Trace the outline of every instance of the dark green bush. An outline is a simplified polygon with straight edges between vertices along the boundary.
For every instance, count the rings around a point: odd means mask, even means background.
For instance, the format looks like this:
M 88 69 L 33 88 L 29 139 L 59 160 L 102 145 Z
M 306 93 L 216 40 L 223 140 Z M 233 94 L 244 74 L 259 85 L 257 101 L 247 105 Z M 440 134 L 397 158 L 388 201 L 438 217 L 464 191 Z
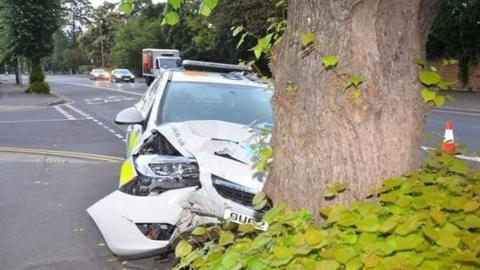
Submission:
M 381 188 L 376 191 L 371 200 L 357 201 L 348 206 L 338 205 L 322 210 L 321 214 L 325 219 L 321 226 L 316 226 L 310 213 L 306 210 L 290 211 L 282 206 L 274 206 L 262 219 L 269 224 L 267 231 L 256 231 L 253 224 L 241 225 L 232 231 L 223 225 L 206 228 L 198 227 L 192 233 L 192 239 L 179 241 L 175 253 L 181 259 L 177 269 L 250 269 L 254 270 L 269 269 L 302 269 L 335 270 L 379 269 L 383 270 L 408 269 L 433 270 L 438 269 L 480 269 L 480 260 L 478 256 L 480 251 L 480 172 L 468 168 L 466 164 L 454 157 L 434 151 L 431 159 L 416 172 L 396 178 L 387 179 Z M 207 238 L 207 242 L 199 244 L 199 240 Z
M 30 84 L 26 90 L 27 93 L 36 93 L 45 94 L 50 92 L 50 88 L 48 84 L 44 81 L 38 81 Z

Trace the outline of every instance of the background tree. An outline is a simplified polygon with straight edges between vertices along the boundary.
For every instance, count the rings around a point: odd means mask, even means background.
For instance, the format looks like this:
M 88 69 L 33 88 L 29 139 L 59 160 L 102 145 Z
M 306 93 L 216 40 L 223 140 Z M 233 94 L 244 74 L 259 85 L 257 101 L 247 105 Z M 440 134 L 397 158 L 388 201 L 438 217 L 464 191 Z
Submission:
M 22 1 L 10 0 L 0 0 L 3 6 L 0 17 L 4 26 L 3 34 L 8 55 L 24 56 L 30 59 L 32 64 L 32 70 L 30 78 L 30 85 L 27 90 L 30 92 L 49 92 L 48 84 L 44 83 L 44 77 L 42 68 L 40 64 L 41 59 L 51 53 L 53 49 L 53 40 L 52 35 L 61 26 L 62 12 L 61 0 L 26 0 Z
M 109 66 L 108 56 L 110 53 L 114 43 L 114 36 L 115 32 L 125 21 L 124 15 L 120 14 L 117 10 L 116 5 L 105 2 L 104 4 L 94 9 L 91 22 L 87 26 L 87 31 L 79 37 L 80 46 L 86 53 L 88 57 L 95 65 L 100 66 L 104 65 Z
M 65 29 L 67 34 L 71 41 L 71 48 L 77 48 L 78 42 L 77 37 L 83 32 L 82 28 L 89 23 L 90 23 L 93 10 L 91 3 L 87 0 L 64 0 L 65 14 Z
M 456 58 L 459 62 L 459 77 L 463 85 L 467 85 L 469 78 L 469 67 L 478 63 L 478 59 L 480 55 L 480 1 L 476 0 L 442 0 L 440 9 L 432 28 L 427 45 L 427 50 L 428 58 L 432 59 L 451 58 Z

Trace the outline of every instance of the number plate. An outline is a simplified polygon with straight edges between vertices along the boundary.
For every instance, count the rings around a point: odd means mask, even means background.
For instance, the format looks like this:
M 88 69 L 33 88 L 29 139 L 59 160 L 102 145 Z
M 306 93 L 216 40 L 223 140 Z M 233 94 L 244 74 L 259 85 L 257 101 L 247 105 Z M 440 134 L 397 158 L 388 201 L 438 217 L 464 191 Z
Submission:
M 256 218 L 227 209 L 226 209 L 224 213 L 224 219 L 227 220 L 240 224 L 245 224 L 254 223 L 256 228 L 263 231 L 267 230 L 268 226 L 267 224 Z

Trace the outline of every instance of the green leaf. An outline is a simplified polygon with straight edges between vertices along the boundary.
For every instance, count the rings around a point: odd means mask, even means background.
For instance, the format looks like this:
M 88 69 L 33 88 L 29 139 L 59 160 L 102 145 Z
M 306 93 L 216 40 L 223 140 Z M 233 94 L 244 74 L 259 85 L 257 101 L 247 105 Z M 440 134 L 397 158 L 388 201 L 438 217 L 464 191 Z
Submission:
M 363 78 L 360 76 L 354 76 L 352 77 L 351 77 L 350 81 L 351 85 L 353 85 L 357 87 L 363 82 Z
M 177 258 L 185 257 L 186 256 L 192 251 L 192 247 L 187 241 L 183 240 L 182 239 L 177 245 L 175 249 L 175 254 Z
M 218 5 L 218 1 L 220 0 L 204 0 L 204 3 L 212 10 Z
M 432 208 L 430 211 L 430 215 L 435 222 L 440 225 L 444 225 L 446 221 L 446 218 L 443 212 L 442 212 L 438 209 Z
M 206 1 L 203 1 L 200 7 L 200 14 L 206 17 L 209 16 L 212 11 L 212 9 L 210 9 L 210 8 L 206 3 Z
M 256 170 L 260 172 L 265 171 L 266 167 L 266 160 L 261 160 L 259 161 L 255 164 Z
M 168 24 L 169 25 L 174 25 L 178 23 L 179 21 L 179 16 L 177 12 L 173 11 L 169 11 L 165 16 L 164 19 L 164 23 Z
M 240 224 L 238 228 L 238 231 L 244 233 L 249 233 L 255 231 L 255 226 L 253 224 L 249 223 L 250 224 Z
M 238 26 L 236 27 L 235 27 L 232 34 L 234 37 L 236 36 L 243 31 L 244 31 L 245 28 L 242 26 Z
M 125 14 L 131 14 L 133 12 L 134 8 L 133 9 L 133 4 L 129 2 L 122 2 L 120 8 Z
M 205 227 L 196 227 L 191 233 L 192 235 L 199 236 L 204 235 L 207 231 Z
M 362 91 L 359 89 L 357 88 L 353 90 L 352 93 L 353 97 L 356 99 L 357 99 L 362 96 Z
M 439 82 L 441 78 L 439 74 L 436 72 L 425 70 L 420 72 L 419 73 L 419 78 L 422 83 L 428 86 L 434 85 L 438 83 Z
M 278 246 L 274 248 L 273 253 L 276 259 L 283 260 L 291 258 L 293 255 L 293 251 L 289 248 L 282 246 Z
M 421 93 L 423 99 L 425 103 L 430 102 L 428 101 L 433 101 L 437 95 L 436 96 L 436 92 L 431 90 L 427 88 L 424 88 Z
M 416 248 L 419 245 L 424 242 L 424 238 L 421 236 L 414 234 L 409 235 L 404 237 L 400 236 L 396 236 L 395 239 L 395 243 L 397 247 L 397 250 L 408 250 Z
M 325 69 L 330 69 L 336 66 L 337 64 L 337 57 L 332 55 L 327 55 L 322 58 L 322 63 Z
M 439 107 L 443 106 L 445 102 L 445 98 L 446 97 L 437 95 L 434 99 L 433 101 L 436 106 Z
M 344 264 L 350 260 L 352 258 L 357 255 L 357 252 L 351 247 L 346 246 L 346 247 L 337 248 L 334 252 L 335 260 L 343 264 Z
M 260 203 L 266 199 L 266 194 L 263 192 L 258 192 L 258 194 L 257 192 L 253 198 L 252 203 L 254 205 L 255 205 Z
M 228 269 L 234 269 L 232 268 L 236 265 L 240 258 L 240 254 L 235 252 L 226 252 L 222 260 L 222 265 Z
M 442 80 L 441 80 L 437 83 L 437 87 L 442 90 L 447 90 L 449 88 L 449 84 L 446 82 Z
M 338 269 L 340 265 L 335 261 L 333 260 L 323 260 L 317 265 L 316 269 L 327 270 L 334 270 Z
M 312 32 L 310 32 L 301 36 L 301 42 L 302 48 L 305 48 L 311 45 L 315 42 L 316 38 L 316 34 Z
M 415 62 L 417 65 L 424 66 L 425 65 L 425 61 L 423 59 L 419 58 L 417 58 L 416 60 L 415 58 Z
M 259 158 L 263 160 L 267 160 L 271 158 L 273 156 L 273 152 L 271 148 L 267 146 L 267 147 L 261 149 L 258 154 Z
M 305 241 L 308 245 L 313 246 L 317 245 L 318 244 L 325 239 L 326 235 L 326 232 L 319 230 L 311 228 L 305 232 Z
M 468 172 L 468 168 L 466 164 L 462 161 L 458 159 L 454 159 L 451 163 L 449 167 L 449 169 L 450 171 L 462 174 L 466 174 Z
M 439 245 L 446 248 L 456 248 L 460 242 L 460 238 L 457 237 L 450 233 L 447 233 L 443 232 L 442 234 L 441 232 L 439 239 L 436 241 L 438 245 Z
M 219 239 L 218 245 L 219 244 L 221 246 L 229 245 L 229 244 L 233 243 L 234 240 L 234 236 L 232 232 L 228 231 L 224 231 L 221 235 Z
M 255 204 L 253 205 L 255 210 L 259 210 L 263 209 L 266 205 L 267 204 L 267 200 L 265 199 L 261 201 L 257 204 Z
M 172 8 L 176 10 L 180 8 L 181 6 L 181 0 L 168 0 L 168 4 L 172 6 Z

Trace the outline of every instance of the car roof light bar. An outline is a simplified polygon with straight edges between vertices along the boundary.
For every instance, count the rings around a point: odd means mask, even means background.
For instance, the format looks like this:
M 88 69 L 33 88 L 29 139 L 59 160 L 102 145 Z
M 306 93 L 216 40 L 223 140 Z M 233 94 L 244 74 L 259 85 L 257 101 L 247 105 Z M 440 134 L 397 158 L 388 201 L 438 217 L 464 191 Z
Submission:
M 229 72 L 240 71 L 240 72 L 244 71 L 248 71 L 249 73 L 253 69 L 249 66 L 244 66 L 229 64 L 210 62 L 199 61 L 189 60 L 184 60 L 182 63 L 184 69 L 186 70 L 207 71 L 227 73 Z

